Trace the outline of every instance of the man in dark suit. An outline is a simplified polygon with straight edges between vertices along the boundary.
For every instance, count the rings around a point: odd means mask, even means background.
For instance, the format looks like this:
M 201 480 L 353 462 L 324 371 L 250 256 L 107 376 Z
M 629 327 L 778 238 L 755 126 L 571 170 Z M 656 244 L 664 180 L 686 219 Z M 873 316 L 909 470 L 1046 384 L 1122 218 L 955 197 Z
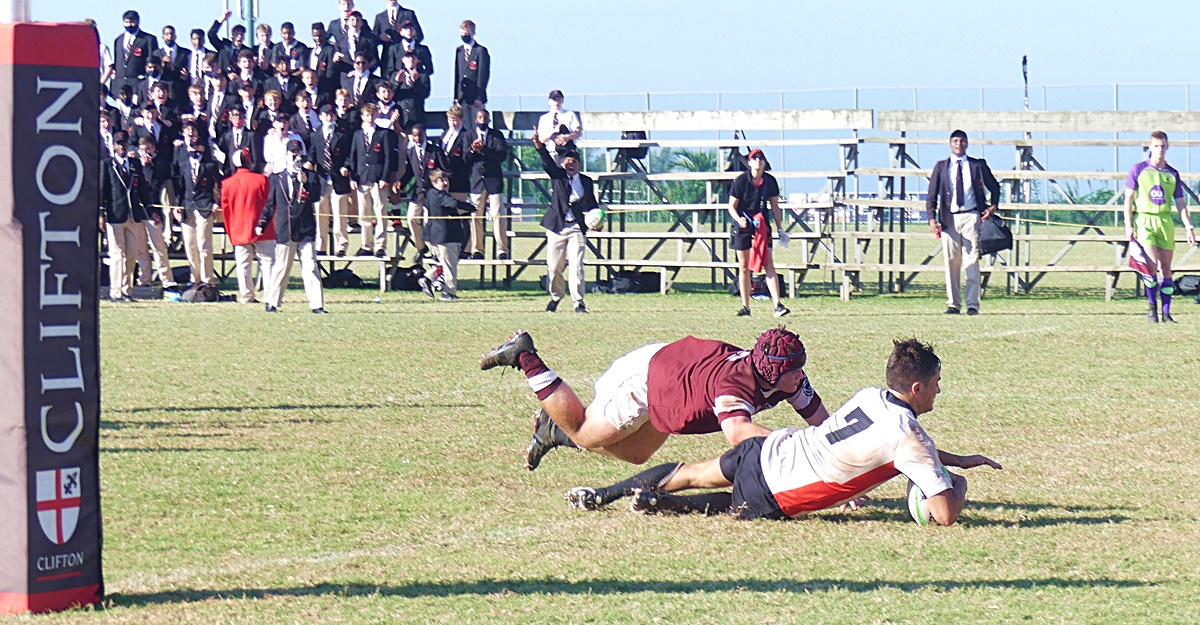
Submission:
M 124 13 L 123 18 L 125 32 L 117 37 L 113 45 L 114 69 L 113 90 L 118 92 L 123 84 L 133 86 L 136 93 L 136 83 L 146 75 L 146 64 L 158 47 L 157 38 L 140 29 L 140 17 L 137 11 L 129 10 Z
M 110 299 L 114 301 L 131 301 L 135 262 L 140 249 L 146 246 L 146 233 L 142 223 L 148 218 L 139 194 L 137 170 L 141 164 L 126 155 L 127 147 L 124 142 L 114 143 L 111 156 L 107 155 L 101 160 L 100 175 L 101 180 L 100 215 L 101 227 L 107 234 L 110 275 Z
M 430 80 L 428 75 L 424 70 L 417 54 L 410 52 L 402 56 L 402 68 L 395 77 L 396 81 L 396 101 L 403 112 L 406 125 L 425 122 L 425 103 L 430 94 Z
M 152 58 L 146 62 L 145 73 L 137 82 L 135 93 L 137 97 L 136 102 L 139 106 L 144 104 L 149 101 L 151 89 L 156 85 L 161 83 L 167 87 L 166 92 L 169 99 L 175 99 L 171 97 L 171 88 L 168 77 L 162 71 L 160 63 L 158 59 Z
M 186 66 L 181 66 L 181 72 L 187 84 L 204 86 L 205 74 L 203 67 L 203 61 L 208 54 L 216 52 L 205 47 L 205 31 L 197 28 L 190 31 L 190 46 L 187 50 L 188 56 L 188 62 Z
M 291 74 L 296 75 L 304 68 L 309 56 L 309 51 L 308 47 L 295 38 L 294 25 L 290 22 L 284 22 L 280 28 L 281 41 L 275 45 L 271 62 L 278 70 L 277 64 L 279 60 L 286 60 Z
M 354 10 L 354 0 L 339 0 L 339 17 L 329 22 L 327 29 L 328 37 L 334 42 L 340 40 L 350 30 L 350 17 Z
M 369 56 L 361 52 L 354 57 L 353 65 L 354 70 L 341 78 L 341 87 L 349 92 L 351 107 L 358 107 L 367 102 L 373 100 L 376 93 L 376 84 L 379 79 L 371 73 L 373 65 Z
M 321 126 L 310 135 L 309 158 L 314 167 L 314 172 L 322 184 L 317 215 L 317 232 L 315 242 L 319 254 L 326 254 L 328 246 L 329 221 L 332 216 L 334 252 L 336 256 L 344 256 L 349 244 L 347 219 L 350 212 L 352 192 L 350 180 L 342 171 L 347 158 L 352 134 L 341 127 L 337 122 L 338 117 L 333 105 L 325 104 L 320 110 Z
M 469 132 L 464 125 L 463 108 L 455 103 L 446 113 L 447 128 L 440 137 L 439 149 L 435 151 L 436 159 L 436 168 L 447 174 L 450 179 L 449 192 L 459 201 L 469 202 L 471 163 L 467 161 L 472 141 L 469 137 Z
M 361 107 L 361 126 L 352 136 L 347 160 L 342 173 L 350 178 L 352 187 L 357 193 L 359 220 L 363 243 L 356 255 L 364 256 L 373 254 L 378 257 L 386 256 L 386 231 L 385 210 L 387 206 L 388 187 L 398 168 L 398 163 L 395 132 L 376 127 L 375 121 L 377 109 L 375 104 L 369 103 Z M 370 217 L 372 212 L 375 220 L 373 237 Z
M 403 7 L 395 0 L 387 0 L 387 5 L 384 11 L 376 15 L 372 29 L 378 39 L 387 47 L 398 39 L 400 27 L 407 22 L 413 24 L 417 41 L 422 41 L 424 36 L 414 10 Z
M 436 168 L 436 153 L 440 149 L 437 144 L 427 140 L 425 126 L 421 123 L 416 123 L 410 126 L 404 161 L 404 172 L 399 182 L 402 188 L 412 182 L 412 186 L 408 193 L 407 222 L 413 244 L 419 257 L 428 254 L 424 233 L 427 212 L 424 206 L 425 195 L 430 187 L 429 171 Z
M 316 256 L 314 202 L 320 192 L 320 182 L 316 176 L 302 168 L 304 147 L 296 140 L 291 140 L 285 148 L 290 162 L 283 170 L 269 176 L 270 194 L 255 232 L 262 234 L 273 220 L 276 238 L 273 275 L 268 278 L 265 290 L 265 308 L 267 312 L 276 312 L 281 305 L 294 260 L 298 254 L 301 261 L 303 283 L 310 308 L 315 314 L 324 314 L 322 286 Z
M 584 301 L 585 290 L 583 260 L 586 247 L 586 237 L 585 212 L 599 206 L 595 196 L 593 180 L 579 172 L 581 163 L 578 153 L 572 152 L 563 155 L 563 163 L 561 167 L 556 163 L 535 131 L 531 139 L 542 161 L 545 170 L 552 180 L 551 206 L 546 211 L 541 224 L 547 231 L 547 268 L 549 279 L 550 300 L 545 310 L 554 312 L 565 293 L 563 271 L 569 263 L 570 270 L 569 283 L 571 296 L 577 313 L 588 313 Z
M 350 60 L 361 54 L 367 58 L 369 67 L 373 68 L 378 65 L 379 58 L 378 51 L 378 42 L 370 28 L 366 26 L 362 16 L 358 11 L 353 11 L 348 19 L 349 29 L 344 33 L 335 35 L 333 42 L 337 51 L 342 54 L 345 60 Z M 344 65 L 343 72 L 347 69 Z
M 415 40 L 415 29 L 411 22 L 401 25 L 400 36 L 384 55 L 382 64 L 383 68 L 382 75 L 392 81 L 399 82 L 398 74 L 405 69 L 403 57 L 408 54 L 414 54 L 418 61 L 416 65 L 424 75 L 429 76 L 433 75 L 433 66 L 432 55 L 428 47 Z
M 229 110 L 229 128 L 217 139 L 217 147 L 225 157 L 222 172 L 224 176 L 232 175 L 236 169 L 231 158 L 233 154 L 243 149 L 249 150 L 250 158 L 249 169 L 257 171 L 262 169 L 262 163 L 261 154 L 253 132 L 246 127 L 244 113 L 241 108 L 236 107 Z
M 138 149 L 137 156 L 141 202 L 149 217 L 143 222 L 145 238 L 149 250 L 137 258 L 141 268 L 141 284 L 148 285 L 152 284 L 153 272 L 157 273 L 163 287 L 170 289 L 178 286 L 171 271 L 168 256 L 168 242 L 171 236 L 170 225 L 171 211 L 168 206 L 168 199 L 173 197 L 171 177 L 172 164 L 168 158 L 160 158 L 158 148 L 152 138 L 144 137 L 137 142 Z M 151 265 L 150 251 L 154 253 Z
M 339 88 L 342 71 L 341 67 L 345 62 L 332 44 L 329 43 L 324 26 L 318 22 L 314 22 L 311 31 L 313 46 L 308 51 L 305 66 L 316 73 L 318 80 L 318 89 L 322 94 L 332 98 L 334 92 Z
M 979 225 L 997 211 L 1000 198 L 1000 187 L 985 160 L 968 157 L 966 153 L 969 144 L 967 134 L 961 130 L 955 130 L 950 137 L 951 157 L 935 164 L 929 183 L 926 205 L 930 228 L 934 235 L 941 238 L 946 271 L 947 301 L 946 314 L 957 314 L 961 311 L 960 272 L 965 260 L 966 286 L 965 297 L 968 315 L 975 315 L 979 312 L 981 292 L 981 277 L 979 251 Z
M 275 62 L 275 74 L 263 82 L 263 93 L 274 90 L 280 92 L 282 103 L 281 107 L 287 115 L 296 113 L 294 102 L 296 94 L 302 89 L 302 85 L 298 77 L 292 75 L 291 69 L 288 60 L 284 58 L 278 58 Z
M 184 247 L 192 274 L 192 282 L 214 283 L 212 235 L 213 229 L 213 211 L 216 205 L 215 187 L 221 177 L 217 165 L 208 155 L 204 147 L 198 140 L 198 132 L 193 124 L 187 122 L 184 126 L 185 138 L 176 162 L 177 174 L 182 181 L 182 192 L 179 200 L 181 208 L 175 208 L 175 217 L 182 225 Z
M 456 49 L 455 68 L 454 99 L 465 108 L 482 109 L 487 101 L 487 87 L 490 76 L 490 54 L 486 48 L 475 41 L 476 26 L 471 20 L 464 20 L 460 26 L 460 37 L 464 43 Z
M 256 45 L 252 48 L 255 60 L 255 67 L 269 77 L 274 74 L 273 62 L 275 43 L 271 40 L 272 30 L 269 24 L 261 23 L 256 26 Z
M 176 44 L 176 30 L 171 24 L 162 28 L 162 45 L 153 53 L 153 58 L 159 62 L 164 80 L 170 87 L 169 95 L 173 101 L 180 102 L 187 101 L 186 90 L 189 84 L 187 71 L 191 63 L 191 51 Z
M 230 32 L 231 39 L 221 38 L 218 33 L 219 29 L 232 14 L 231 10 L 225 10 L 220 20 L 215 20 L 207 33 L 210 42 L 218 54 L 218 60 L 219 70 L 227 74 L 232 75 L 238 71 L 237 64 L 238 55 L 243 51 L 252 51 L 249 47 L 244 44 L 246 27 L 240 24 L 233 26 Z
M 236 61 L 237 69 L 231 76 L 225 91 L 230 95 L 237 94 L 244 85 L 252 86 L 255 94 L 264 94 L 263 83 L 267 80 L 267 76 L 256 67 L 254 53 L 248 49 L 240 52 Z
M 475 114 L 475 124 L 468 133 L 471 144 L 467 159 L 471 164 L 470 182 L 471 186 L 471 204 L 477 208 L 470 222 L 470 242 L 472 259 L 484 259 L 486 215 L 490 214 L 493 224 L 496 258 L 506 261 L 509 257 L 509 244 L 506 221 L 504 213 L 503 178 L 502 166 L 509 154 L 509 149 L 503 135 L 497 130 L 490 127 L 490 113 L 485 109 L 478 109 Z

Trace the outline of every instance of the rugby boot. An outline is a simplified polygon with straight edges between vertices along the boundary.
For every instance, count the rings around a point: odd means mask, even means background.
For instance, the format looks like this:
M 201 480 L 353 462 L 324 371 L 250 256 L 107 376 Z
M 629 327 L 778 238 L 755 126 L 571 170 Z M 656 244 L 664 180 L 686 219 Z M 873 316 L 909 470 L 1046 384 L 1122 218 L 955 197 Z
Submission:
M 658 493 L 652 491 L 640 489 L 635 489 L 630 497 L 630 511 L 635 513 L 644 514 L 654 514 L 659 512 L 659 500 Z
M 550 418 L 543 408 L 539 408 L 533 415 L 534 433 L 527 447 L 525 458 L 525 463 L 527 470 L 532 471 L 538 467 L 542 458 L 552 449 L 560 446 L 577 447 L 569 438 Z
M 1159 317 L 1157 308 L 1154 304 L 1150 304 L 1147 315 L 1148 319 L 1151 323 L 1159 323 Z
M 575 508 L 585 510 L 595 510 L 601 508 L 603 504 L 597 494 L 595 489 L 590 487 L 573 487 L 566 493 L 565 497 L 569 505 Z
M 1168 313 L 1164 312 L 1161 317 L 1161 322 L 1166 323 L 1179 323 Z
M 480 370 L 487 370 L 499 366 L 518 368 L 519 356 L 522 352 L 529 352 L 536 353 L 532 337 L 526 332 L 518 329 L 506 342 L 494 349 L 483 357 L 480 362 Z

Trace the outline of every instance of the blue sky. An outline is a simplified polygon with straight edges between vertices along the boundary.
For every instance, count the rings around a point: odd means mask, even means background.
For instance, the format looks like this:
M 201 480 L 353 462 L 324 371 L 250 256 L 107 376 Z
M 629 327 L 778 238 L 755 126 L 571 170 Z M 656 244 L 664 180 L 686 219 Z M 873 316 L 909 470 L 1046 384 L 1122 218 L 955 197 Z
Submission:
M 429 2 L 416 0 L 401 3 L 417 11 L 441 74 L 434 79 L 435 97 L 449 91 L 452 52 L 457 43 L 457 23 L 469 17 L 479 25 L 478 38 L 493 54 L 492 94 L 543 94 L 556 87 L 570 94 L 724 91 L 783 91 L 853 87 L 934 87 L 1021 86 L 1020 56 L 1029 55 L 1033 85 L 1192 82 L 1199 44 L 1180 27 L 1200 21 L 1200 3 L 1159 3 L 1157 27 L 1131 31 L 1129 2 L 983 2 L 961 1 L 816 3 L 761 0 L 752 3 L 693 1 L 536 2 L 516 0 L 477 2 Z M 144 28 L 155 33 L 167 22 L 181 29 L 208 26 L 221 10 L 216 0 L 117 3 L 76 0 L 31 0 L 34 19 L 72 21 L 91 16 L 99 22 L 103 39 L 108 43 L 120 32 L 120 13 L 134 7 L 142 14 Z M 261 21 L 274 25 L 290 19 L 303 34 L 314 19 L 326 22 L 338 13 L 335 0 L 262 0 Z M 357 8 L 372 16 L 383 8 L 383 0 L 360 1 Z M 1133 15 L 1154 18 L 1153 9 L 1139 9 Z M 1020 99 L 1019 89 L 1002 96 Z

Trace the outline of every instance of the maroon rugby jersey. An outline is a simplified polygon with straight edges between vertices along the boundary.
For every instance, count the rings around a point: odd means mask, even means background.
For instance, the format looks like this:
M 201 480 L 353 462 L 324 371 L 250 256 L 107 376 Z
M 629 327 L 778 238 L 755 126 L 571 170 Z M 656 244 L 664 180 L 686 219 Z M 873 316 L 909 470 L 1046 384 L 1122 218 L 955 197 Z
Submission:
M 648 410 L 651 424 L 659 431 L 670 434 L 703 434 L 721 431 L 720 422 L 730 417 L 748 417 L 786 400 L 804 418 L 812 417 L 823 403 L 806 379 L 792 396 L 776 390 L 765 396 L 758 386 L 748 351 L 720 341 L 699 339 L 689 336 L 665 346 L 651 358 L 648 371 Z

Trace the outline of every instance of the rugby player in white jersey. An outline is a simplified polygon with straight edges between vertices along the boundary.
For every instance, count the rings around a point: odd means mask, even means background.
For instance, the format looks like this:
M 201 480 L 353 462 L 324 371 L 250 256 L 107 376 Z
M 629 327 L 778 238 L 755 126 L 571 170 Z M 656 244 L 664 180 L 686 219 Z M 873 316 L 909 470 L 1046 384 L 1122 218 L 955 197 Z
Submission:
M 860 391 L 825 422 L 815 427 L 778 429 L 767 436 L 747 439 L 720 457 L 697 464 L 663 464 L 606 488 L 576 487 L 567 492 L 567 500 L 576 508 L 595 509 L 627 496 L 633 497 L 631 508 L 637 512 L 732 513 L 741 518 L 787 519 L 852 502 L 899 474 L 907 476 L 928 496 L 930 512 L 937 523 L 948 526 L 956 522 L 966 500 L 967 482 L 963 476 L 943 472 L 943 465 L 965 469 L 985 465 L 999 470 L 1002 465 L 982 455 L 961 456 L 938 450 L 917 420 L 917 416 L 931 411 L 940 387 L 940 363 L 931 346 L 911 339 L 896 342 L 887 364 L 887 389 L 869 388 Z M 687 489 L 731 487 L 733 491 L 688 496 L 667 494 Z

